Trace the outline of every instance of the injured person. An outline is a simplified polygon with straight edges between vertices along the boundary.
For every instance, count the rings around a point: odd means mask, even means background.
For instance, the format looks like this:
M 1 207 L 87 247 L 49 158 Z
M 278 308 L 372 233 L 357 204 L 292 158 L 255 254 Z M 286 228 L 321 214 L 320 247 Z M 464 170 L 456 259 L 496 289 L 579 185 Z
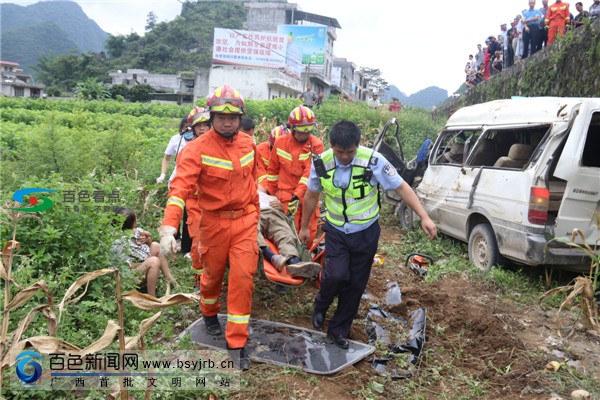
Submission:
M 258 244 L 265 259 L 271 263 L 277 270 L 281 271 L 285 265 L 288 274 L 294 277 L 311 278 L 317 277 L 321 269 L 320 264 L 313 262 L 306 262 L 301 260 L 299 249 L 300 243 L 295 232 L 291 228 L 288 218 L 282 211 L 282 206 L 277 197 L 269 195 L 259 190 L 260 207 L 261 209 L 260 214 L 258 238 Z M 272 242 L 276 247 L 280 254 L 275 254 L 269 247 L 265 241 L 265 238 Z

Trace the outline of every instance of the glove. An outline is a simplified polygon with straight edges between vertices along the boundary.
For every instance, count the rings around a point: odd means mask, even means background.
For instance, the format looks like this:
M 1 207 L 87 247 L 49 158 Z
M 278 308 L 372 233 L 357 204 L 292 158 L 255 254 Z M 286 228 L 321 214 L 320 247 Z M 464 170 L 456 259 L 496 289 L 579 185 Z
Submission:
M 296 213 L 298 209 L 299 205 L 299 200 L 297 196 L 295 195 L 294 194 L 288 204 L 288 211 L 289 215 L 294 216 Z
M 163 182 L 165 178 L 165 174 L 161 174 L 156 180 L 157 185 L 158 184 L 163 183 Z
M 160 226 L 158 230 L 160 239 L 160 247 L 161 253 L 165 256 L 172 252 L 176 252 L 176 247 L 177 245 L 174 236 L 178 230 L 174 227 L 162 225 L 164 226 Z

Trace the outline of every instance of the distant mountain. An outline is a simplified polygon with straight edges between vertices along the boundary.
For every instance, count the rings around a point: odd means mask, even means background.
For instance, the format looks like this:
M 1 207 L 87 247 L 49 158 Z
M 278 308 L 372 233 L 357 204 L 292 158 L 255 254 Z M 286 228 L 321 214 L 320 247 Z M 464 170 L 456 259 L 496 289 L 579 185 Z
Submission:
M 402 104 L 409 106 L 413 106 L 431 109 L 433 105 L 437 106 L 448 98 L 448 92 L 445 90 L 435 86 L 432 86 L 408 96 L 393 85 L 390 86 L 383 97 L 384 101 L 391 101 L 393 97 L 398 98 Z
M 32 72 L 31 67 L 36 64 L 40 54 L 67 54 L 72 51 L 79 52 L 98 52 L 103 51 L 105 41 L 108 35 L 91 19 L 86 15 L 77 3 L 70 1 L 47 1 L 25 6 L 7 3 L 0 4 L 0 30 L 2 54 L 2 60 L 17 62 L 28 72 Z
M 390 85 L 386 91 L 383 97 L 382 96 L 383 101 L 390 102 L 394 97 L 399 99 L 399 101 L 403 104 L 407 104 L 407 101 L 409 97 L 403 92 L 398 89 L 395 85 Z

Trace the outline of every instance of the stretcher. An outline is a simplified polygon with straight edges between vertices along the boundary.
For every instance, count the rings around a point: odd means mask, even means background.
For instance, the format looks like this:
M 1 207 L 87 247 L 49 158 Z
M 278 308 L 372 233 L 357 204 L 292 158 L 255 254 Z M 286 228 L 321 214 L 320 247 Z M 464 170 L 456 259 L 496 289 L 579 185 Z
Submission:
M 272 282 L 282 285 L 293 287 L 298 287 L 303 285 L 311 279 L 298 277 L 294 277 L 288 274 L 285 265 L 280 272 L 267 260 L 263 258 L 263 270 L 266 278 Z M 304 249 L 305 254 L 303 258 L 318 263 L 323 268 L 325 259 L 324 255 L 325 251 L 324 244 L 325 233 L 322 233 L 318 239 L 310 249 Z M 264 239 L 269 247 L 275 254 L 280 254 L 275 244 L 265 237 Z M 315 283 L 318 288 L 320 279 L 320 273 Z

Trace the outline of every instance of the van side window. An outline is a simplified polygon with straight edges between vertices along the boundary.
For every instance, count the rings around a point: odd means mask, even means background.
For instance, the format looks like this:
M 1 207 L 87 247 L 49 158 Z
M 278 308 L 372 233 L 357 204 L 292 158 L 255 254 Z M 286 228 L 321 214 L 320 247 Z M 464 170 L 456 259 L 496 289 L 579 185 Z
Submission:
M 598 155 L 600 151 L 600 111 L 593 114 L 587 134 L 581 162 L 583 167 L 591 167 L 600 168 L 600 158 Z
M 502 168 L 520 169 L 527 165 L 535 149 L 539 146 L 550 127 L 549 125 L 535 127 L 500 129 L 489 129 L 474 146 L 472 153 L 467 161 L 467 166 L 484 166 Z
M 468 153 L 478 139 L 481 132 L 478 130 L 460 130 L 458 131 L 445 131 L 441 133 L 442 137 L 433 153 L 434 154 L 432 164 L 443 164 L 462 165 Z

